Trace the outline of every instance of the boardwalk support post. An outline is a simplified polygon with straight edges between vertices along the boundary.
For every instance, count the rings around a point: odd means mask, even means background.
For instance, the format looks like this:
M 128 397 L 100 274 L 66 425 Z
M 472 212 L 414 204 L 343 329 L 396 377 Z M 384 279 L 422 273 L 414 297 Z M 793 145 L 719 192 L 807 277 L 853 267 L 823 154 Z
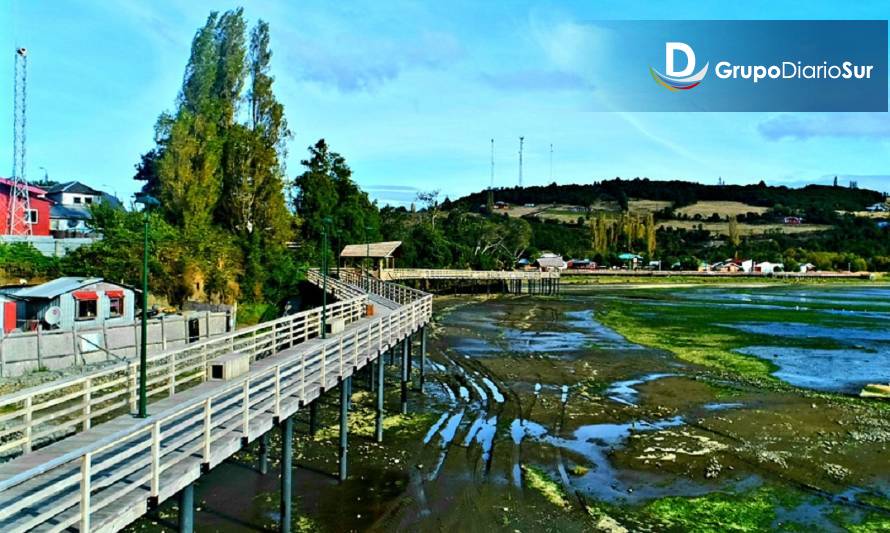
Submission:
M 408 367 L 409 361 L 409 344 L 407 339 L 402 343 L 401 368 L 401 414 L 407 414 L 408 383 L 409 375 L 409 371 Z
M 293 417 L 288 417 L 281 425 L 282 436 L 281 485 L 280 513 L 281 517 L 279 530 L 283 533 L 289 533 L 291 524 L 292 476 L 293 422 Z
M 309 430 L 310 436 L 315 436 L 317 429 L 317 404 L 320 398 L 317 398 L 309 404 Z
M 420 347 L 421 355 L 419 372 L 420 370 L 419 380 L 421 393 L 425 382 L 425 369 L 427 350 L 427 333 L 426 326 L 422 326 L 420 332 Z
M 179 533 L 192 533 L 194 529 L 194 483 L 189 483 L 180 491 L 179 498 Z
M 262 475 L 266 475 L 268 472 L 268 453 L 269 433 L 265 432 L 259 440 L 259 471 Z
M 339 479 L 341 482 L 347 480 L 348 470 L 348 465 L 347 461 L 348 447 L 348 393 L 350 388 L 351 377 L 346 377 L 341 381 L 340 388 L 340 416 L 339 439 Z
M 377 373 L 376 406 L 375 433 L 377 443 L 382 443 L 383 439 L 383 425 L 384 403 L 384 372 L 385 368 L 382 360 L 383 354 L 379 355 L 377 360 L 376 369 Z

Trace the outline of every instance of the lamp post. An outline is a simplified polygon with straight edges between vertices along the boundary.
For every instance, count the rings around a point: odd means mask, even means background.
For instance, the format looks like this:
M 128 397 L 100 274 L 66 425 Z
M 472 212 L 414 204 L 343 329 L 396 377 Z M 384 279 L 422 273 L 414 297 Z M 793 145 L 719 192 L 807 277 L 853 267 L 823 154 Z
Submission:
M 370 273 L 373 269 L 367 266 L 370 255 L 370 242 L 368 238 L 368 232 L 373 230 L 373 227 L 365 225 L 364 228 L 364 238 L 366 242 L 366 253 L 363 264 L 365 267 L 366 275 L 370 276 Z
M 322 220 L 322 235 L 323 239 L 322 258 L 323 293 L 322 296 L 322 328 L 321 335 L 322 339 L 326 338 L 326 315 L 327 293 L 327 285 L 328 267 L 327 263 L 328 249 L 328 238 L 327 234 L 328 230 L 328 226 L 332 221 L 331 217 L 324 217 Z
M 142 283 L 142 303 L 140 357 L 139 392 L 138 407 L 138 417 L 143 418 L 148 417 L 147 410 L 147 339 L 148 285 L 148 257 L 149 207 L 159 206 L 159 201 L 149 195 L 142 193 L 137 193 L 135 203 L 143 205 L 144 232 L 143 239 L 143 260 Z

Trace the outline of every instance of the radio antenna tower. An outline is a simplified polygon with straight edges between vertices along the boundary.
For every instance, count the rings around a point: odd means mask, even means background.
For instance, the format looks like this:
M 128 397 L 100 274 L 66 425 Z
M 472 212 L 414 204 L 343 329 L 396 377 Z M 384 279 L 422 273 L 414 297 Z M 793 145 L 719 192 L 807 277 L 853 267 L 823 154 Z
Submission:
M 523 184 L 523 149 L 524 137 L 520 135 L 519 140 L 519 187 L 521 188 Z
M 27 65 L 27 51 L 24 47 L 16 49 L 14 73 L 14 94 L 13 169 L 11 179 L 9 204 L 7 218 L 7 235 L 23 235 L 30 236 L 32 232 L 32 225 L 29 192 L 26 173 L 26 139 Z

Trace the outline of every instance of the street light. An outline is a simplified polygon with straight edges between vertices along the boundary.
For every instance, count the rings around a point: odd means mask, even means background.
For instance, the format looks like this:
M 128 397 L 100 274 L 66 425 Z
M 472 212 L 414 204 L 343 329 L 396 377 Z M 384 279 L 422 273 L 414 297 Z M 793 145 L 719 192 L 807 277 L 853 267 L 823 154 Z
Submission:
M 160 205 L 159 201 L 150 195 L 138 192 L 135 196 L 135 203 L 143 205 L 144 221 L 142 288 L 142 306 L 141 329 L 140 360 L 139 394 L 138 407 L 138 416 L 145 419 L 148 415 L 147 410 L 147 340 L 148 284 L 148 254 L 149 208 Z
M 327 229 L 332 220 L 330 216 L 322 218 L 322 235 L 323 239 L 322 258 L 323 291 L 321 335 L 322 339 L 326 339 L 326 315 L 327 293 L 327 284 L 328 268 L 327 264 L 328 248 Z
M 370 254 L 370 242 L 368 238 L 368 232 L 373 230 L 375 228 L 366 225 L 364 228 L 364 238 L 366 242 L 366 254 L 364 260 L 363 265 L 366 271 L 366 275 L 370 276 L 370 271 L 374 269 L 369 269 L 367 265 Z

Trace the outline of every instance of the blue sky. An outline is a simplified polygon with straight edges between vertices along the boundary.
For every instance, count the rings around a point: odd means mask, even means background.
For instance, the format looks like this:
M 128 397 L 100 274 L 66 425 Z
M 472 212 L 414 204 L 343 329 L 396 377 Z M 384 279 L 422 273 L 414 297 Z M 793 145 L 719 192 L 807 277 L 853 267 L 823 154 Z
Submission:
M 888 19 L 888 2 L 668 2 L 606 1 L 552 2 L 394 2 L 251 1 L 245 15 L 270 21 L 277 90 L 294 133 L 288 158 L 288 174 L 296 175 L 306 147 L 322 136 L 348 159 L 358 183 L 382 202 L 409 202 L 417 190 L 439 189 L 452 198 L 488 186 L 490 138 L 495 138 L 495 186 L 515 185 L 518 177 L 518 136 L 525 136 L 524 183 L 550 183 L 550 148 L 553 144 L 553 181 L 585 183 L 617 176 L 715 181 L 802 184 L 852 176 L 863 186 L 890 190 L 890 117 L 885 113 L 653 113 L 597 112 L 598 86 L 609 80 L 603 55 L 616 43 L 605 43 L 590 22 L 614 19 Z M 77 179 L 127 198 L 139 187 L 131 178 L 138 155 L 152 146 L 153 126 L 160 111 L 172 109 L 193 35 L 211 10 L 234 8 L 239 2 L 3 0 L 0 9 L 0 72 L 13 73 L 13 47 L 27 46 L 29 54 L 28 176 L 38 179 L 45 169 L 54 180 Z M 8 175 L 12 165 L 12 82 L 4 75 L 0 90 L 0 175 Z

